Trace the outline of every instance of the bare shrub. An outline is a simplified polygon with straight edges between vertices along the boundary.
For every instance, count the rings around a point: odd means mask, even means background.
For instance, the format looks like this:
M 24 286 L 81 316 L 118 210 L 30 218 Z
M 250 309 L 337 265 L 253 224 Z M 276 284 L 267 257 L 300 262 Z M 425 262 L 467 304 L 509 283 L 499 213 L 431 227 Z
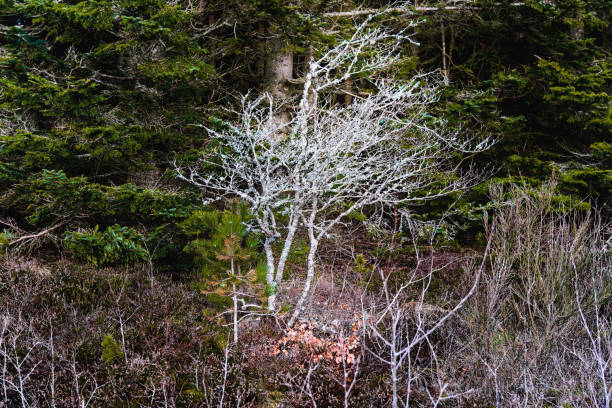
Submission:
M 457 368 L 454 375 L 463 379 L 464 387 L 475 388 L 474 400 L 499 407 L 560 405 L 564 403 L 574 406 L 609 406 L 611 396 L 609 386 L 612 372 L 610 366 L 610 317 L 607 304 L 610 291 L 610 253 L 606 250 L 602 222 L 595 213 L 586 214 L 568 210 L 555 201 L 555 187 L 553 182 L 536 191 L 515 187 L 509 190 L 493 189 L 492 198 L 497 207 L 496 219 L 491 236 L 491 256 L 478 292 L 462 315 L 470 329 L 460 345 L 464 351 L 450 355 L 446 365 Z M 473 374 L 466 378 L 465 371 Z
M 200 296 L 187 286 L 175 283 L 142 269 L 90 269 L 72 264 L 49 264 L 44 267 L 51 272 L 40 274 L 34 263 L 6 261 L 0 271 L 0 405 L 6 407 L 102 407 L 123 406 L 127 401 L 134 406 L 161 407 L 187 406 L 218 407 L 253 406 L 255 391 L 241 370 L 240 352 L 228 348 L 224 330 L 202 314 Z

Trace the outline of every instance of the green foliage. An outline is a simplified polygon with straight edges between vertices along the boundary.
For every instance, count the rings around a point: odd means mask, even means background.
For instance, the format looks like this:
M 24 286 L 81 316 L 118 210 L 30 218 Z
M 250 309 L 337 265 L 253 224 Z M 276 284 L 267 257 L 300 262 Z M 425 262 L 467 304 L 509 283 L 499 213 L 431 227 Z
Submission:
M 367 216 L 361 212 L 355 211 L 353 211 L 347 215 L 347 218 L 355 221 L 362 222 L 366 220 L 367 218 Z
M 132 228 L 137 226 L 154 250 L 153 260 L 161 266 L 165 263 L 183 263 L 168 258 L 182 254 L 183 237 L 175 223 L 187 217 L 195 207 L 195 195 L 187 190 L 176 192 L 173 179 L 166 175 L 175 152 L 182 153 L 203 142 L 204 136 L 197 126 L 206 97 L 214 86 L 215 68 L 209 63 L 207 51 L 208 40 L 197 36 L 204 10 L 188 10 L 180 4 L 171 5 L 164 1 L 122 0 L 118 2 L 104 0 L 69 2 L 8 0 L 0 3 L 2 52 L 0 58 L 0 217 L 16 219 L 26 230 L 50 227 L 62 220 L 71 220 L 70 227 L 86 230 L 117 224 Z M 117 263 L 119 254 L 102 256 L 97 242 L 95 249 L 78 249 L 79 256 L 106 263 Z M 134 248 L 125 248 L 137 254 L 125 262 L 140 260 L 140 238 Z M 107 234 L 98 231 L 90 237 L 92 242 L 106 239 L 98 234 Z
M 210 65 L 196 59 L 179 59 L 176 58 L 159 61 L 154 61 L 143 64 L 139 67 L 140 72 L 147 78 L 156 83 L 164 84 L 165 87 L 177 86 L 184 87 L 191 85 L 204 85 L 209 82 L 214 71 Z
M 363 254 L 360 253 L 355 256 L 354 265 L 354 269 L 358 274 L 363 275 L 368 275 L 373 271 L 374 267 L 373 265 L 369 265 L 369 264 L 367 260 Z M 368 276 L 364 276 L 365 279 Z
M 103 349 L 101 357 L 104 362 L 108 364 L 114 363 L 123 359 L 124 355 L 120 344 L 116 342 L 112 334 L 107 334 L 101 344 Z
M 0 233 L 0 251 L 1 251 L 9 246 L 10 240 L 10 236 L 8 233 L 4 232 L 5 233 Z
M 109 227 L 104 231 L 100 231 L 97 225 L 92 231 L 80 232 L 74 231 L 65 233 L 64 243 L 67 248 L 72 251 L 74 256 L 85 260 L 95 266 L 102 266 L 122 264 L 132 264 L 146 260 L 148 253 L 144 246 L 144 237 L 133 229 L 131 228 L 115 225 Z
M 612 74 L 609 21 L 612 10 L 609 2 L 595 0 L 586 2 L 564 1 L 552 3 L 530 2 L 523 6 L 494 2 L 484 2 L 469 15 L 458 13 L 440 13 L 433 16 L 422 26 L 418 35 L 421 45 L 418 51 L 420 67 L 441 68 L 440 40 L 443 35 L 447 46 L 449 84 L 443 92 L 438 115 L 445 118 L 450 126 L 475 137 L 494 136 L 498 141 L 491 150 L 466 160 L 479 168 L 487 168 L 498 176 L 512 182 L 540 185 L 552 177 L 558 178 L 558 193 L 566 202 L 594 204 L 609 213 L 612 196 L 610 155 L 605 145 L 612 135 Z M 488 198 L 480 186 L 469 193 L 459 205 L 464 206 L 468 201 L 477 207 L 487 204 Z M 449 218 L 470 235 L 477 223 L 456 214 Z M 449 207 L 442 199 L 438 209 L 415 209 L 434 217 Z
M 196 241 L 202 237 L 212 239 L 209 226 L 178 224 L 193 216 L 191 223 L 203 222 L 193 211 L 204 211 L 195 189 L 179 184 L 172 175 L 174 160 L 196 160 L 205 151 L 212 163 L 224 147 L 208 139 L 200 124 L 210 116 L 209 126 L 222 127 L 233 120 L 231 95 L 265 87 L 264 69 L 272 47 L 264 38 L 282 38 L 296 55 L 295 74 L 299 74 L 304 53 L 335 42 L 351 33 L 352 20 L 320 18 L 320 13 L 337 8 L 338 3 L 312 0 L 302 2 L 215 0 L 196 7 L 188 1 L 136 0 L 99 0 L 60 2 L 49 0 L 7 0 L 0 3 L 0 218 L 13 218 L 25 230 L 40 230 L 70 219 L 70 230 L 120 225 L 140 231 L 155 265 L 166 270 L 191 268 L 194 260 L 201 269 L 217 270 L 219 261 L 204 254 L 216 250 Z M 469 13 L 439 12 L 426 14 L 416 32 L 420 47 L 404 46 L 400 63 L 387 68 L 401 78 L 409 78 L 416 72 L 441 68 L 441 37 L 445 38 L 448 77 L 436 109 L 423 115 L 425 121 L 443 121 L 452 129 L 478 138 L 493 136 L 498 140 L 493 150 L 474 156 L 456 156 L 457 170 L 473 166 L 495 173 L 499 180 L 539 185 L 552 176 L 557 177 L 559 202 L 584 206 L 595 204 L 607 212 L 612 201 L 612 152 L 609 141 L 612 131 L 610 3 L 603 0 L 576 1 L 564 0 L 553 3 L 529 2 L 520 7 L 507 2 L 482 2 Z M 486 185 L 480 185 L 461 198 L 455 195 L 413 210 L 425 221 L 446 213 L 453 232 L 460 239 L 477 234 L 483 209 L 487 209 Z M 401 28 L 406 22 L 399 13 L 376 17 L 373 23 Z M 365 73 L 352 84 L 356 93 L 371 91 L 370 73 Z M 301 260 L 305 246 L 291 252 L 292 262 Z M 348 216 L 363 222 L 368 211 Z
M 16 186 L 12 193 L 0 198 L 6 209 L 15 209 L 32 224 L 39 224 L 51 221 L 62 216 L 90 217 L 99 220 L 132 222 L 136 221 L 147 222 L 171 221 L 184 218 L 195 208 L 195 200 L 193 195 L 178 193 L 169 193 L 152 189 L 140 188 L 130 183 L 119 186 L 108 186 L 88 182 L 85 177 L 68 177 L 62 170 L 43 170 L 42 172 Z
M 196 158 L 207 138 L 200 125 L 204 116 L 214 116 L 218 105 L 228 105 L 230 95 L 260 86 L 264 79 L 257 66 L 268 56 L 269 48 L 261 47 L 260 26 L 296 41 L 288 47 L 304 52 L 307 38 L 314 44 L 322 39 L 315 20 L 300 12 L 303 8 L 277 1 L 215 1 L 197 6 L 185 1 L 170 3 L 160 0 L 102 0 L 59 2 L 48 0 L 7 0 L 0 2 L 0 164 L 0 217 L 15 219 L 24 230 L 44 229 L 70 219 L 70 229 L 93 230 L 97 224 L 104 228 L 116 224 L 141 231 L 156 266 L 165 270 L 191 268 L 196 252 L 185 253 L 186 234 L 176 225 L 202 206 L 196 201 L 197 191 L 177 184 L 172 172 L 174 158 Z M 82 250 L 80 256 L 97 260 L 96 249 Z M 207 31 L 211 23 L 219 23 L 212 32 Z

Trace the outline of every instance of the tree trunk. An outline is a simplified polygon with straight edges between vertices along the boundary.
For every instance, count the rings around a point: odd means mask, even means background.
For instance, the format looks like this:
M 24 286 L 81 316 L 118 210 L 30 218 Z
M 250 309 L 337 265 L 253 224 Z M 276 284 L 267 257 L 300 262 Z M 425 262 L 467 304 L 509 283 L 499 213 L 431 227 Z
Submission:
M 399 408 L 398 383 L 399 382 L 398 375 L 398 370 L 397 341 L 397 316 L 393 315 L 392 334 L 390 352 L 390 368 L 391 372 L 392 392 L 392 408 Z
M 268 310 L 271 312 L 275 311 L 276 306 L 275 304 L 276 296 L 276 292 L 275 273 L 274 256 L 272 246 L 274 239 L 266 236 L 264 243 L 264 249 L 266 256 L 267 265 L 266 276 L 266 292 L 270 291 L 268 298 Z
M 233 336 L 233 340 L 234 344 L 237 344 L 238 340 L 238 303 L 237 301 L 236 286 L 234 282 L 232 285 L 233 294 L 232 299 L 233 297 L 233 327 L 234 331 Z
M 446 43 L 446 35 L 444 21 L 442 16 L 441 19 L 441 27 L 440 25 L 441 33 L 441 48 L 442 66 L 443 80 L 445 85 L 449 85 L 449 79 L 450 75 L 449 70 L 449 64 Z
M 573 20 L 571 23 L 570 34 L 573 40 L 578 41 L 584 39 L 584 30 L 583 11 L 580 7 L 576 12 Z
M 292 316 L 288 324 L 290 328 L 295 322 L 299 316 L 302 310 L 305 301 L 308 295 L 310 287 L 314 278 L 315 270 L 315 258 L 318 247 L 319 241 L 315 236 L 314 231 L 312 225 L 309 230 L 310 247 L 307 260 L 307 275 L 302 292 L 298 301 L 296 307 Z
M 291 220 L 288 227 L 288 231 L 279 260 L 276 270 L 275 277 L 275 283 L 277 286 L 281 283 L 284 271 L 284 269 L 297 228 L 299 218 L 296 214 Z
M 276 103 L 282 107 L 283 103 L 290 97 L 290 90 L 288 81 L 292 79 L 293 71 L 293 53 L 286 50 L 288 43 L 276 35 L 270 42 L 270 56 L 267 64 L 266 83 L 266 89 L 273 97 Z M 290 119 L 289 112 L 285 109 L 281 109 L 274 119 L 280 124 L 288 123 Z
M 232 283 L 232 289 L 233 311 L 233 341 L 235 345 L 238 341 L 238 307 L 236 287 L 235 280 Z M 235 273 L 234 260 L 232 257 L 231 262 L 231 275 L 234 280 L 236 276 Z

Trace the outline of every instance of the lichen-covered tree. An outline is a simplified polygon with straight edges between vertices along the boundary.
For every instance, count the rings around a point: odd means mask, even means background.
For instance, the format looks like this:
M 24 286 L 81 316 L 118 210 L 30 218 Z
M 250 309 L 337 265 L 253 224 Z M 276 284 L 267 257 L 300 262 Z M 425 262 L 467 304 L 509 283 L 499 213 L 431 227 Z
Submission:
M 297 318 L 306 299 L 315 273 L 316 255 L 320 242 L 345 220 L 347 215 L 366 206 L 387 206 L 408 201 L 423 201 L 465 188 L 475 180 L 472 174 L 452 175 L 451 157 L 455 152 L 481 151 L 490 145 L 491 139 L 476 141 L 463 139 L 459 133 L 446 128 L 442 121 L 433 122 L 426 113 L 427 107 L 437 100 L 438 79 L 435 74 L 419 74 L 408 80 L 402 81 L 384 72 L 399 60 L 399 47 L 412 40 L 406 30 L 395 33 L 383 27 L 370 27 L 374 15 L 356 26 L 352 35 L 326 50 L 321 50 L 309 60 L 300 98 L 290 106 L 291 119 L 287 122 L 277 122 L 274 97 L 267 93 L 255 98 L 244 96 L 238 122 L 220 124 L 207 130 L 222 146 L 214 157 L 205 157 L 187 169 L 179 168 L 180 177 L 200 187 L 209 200 L 226 196 L 237 197 L 247 203 L 263 236 L 267 262 L 268 308 L 276 311 L 276 294 L 280 288 L 287 259 L 297 231 L 301 229 L 307 232 L 310 246 L 307 261 L 307 275 L 290 324 Z M 349 106 L 336 106 L 329 95 L 337 88 L 344 87 L 346 79 L 370 76 L 368 92 L 355 98 Z M 278 258 L 272 249 L 277 240 L 283 240 Z

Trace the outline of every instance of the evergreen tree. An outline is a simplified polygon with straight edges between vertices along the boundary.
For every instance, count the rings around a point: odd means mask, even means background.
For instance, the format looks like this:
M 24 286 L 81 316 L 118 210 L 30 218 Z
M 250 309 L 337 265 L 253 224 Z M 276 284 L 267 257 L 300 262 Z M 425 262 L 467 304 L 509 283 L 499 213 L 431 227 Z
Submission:
M 235 344 L 238 340 L 238 331 L 239 313 L 247 313 L 260 308 L 258 304 L 253 302 L 264 295 L 265 271 L 262 264 L 258 265 L 258 252 L 260 244 L 257 236 L 249 231 L 247 227 L 250 217 L 244 204 L 235 207 L 233 211 L 197 211 L 182 223 L 183 230 L 190 235 L 197 237 L 187 245 L 185 250 L 196 255 L 201 266 L 202 276 L 200 284 L 203 293 L 209 294 L 209 299 L 215 303 L 223 305 L 227 297 L 231 298 L 232 311 L 233 340 Z

